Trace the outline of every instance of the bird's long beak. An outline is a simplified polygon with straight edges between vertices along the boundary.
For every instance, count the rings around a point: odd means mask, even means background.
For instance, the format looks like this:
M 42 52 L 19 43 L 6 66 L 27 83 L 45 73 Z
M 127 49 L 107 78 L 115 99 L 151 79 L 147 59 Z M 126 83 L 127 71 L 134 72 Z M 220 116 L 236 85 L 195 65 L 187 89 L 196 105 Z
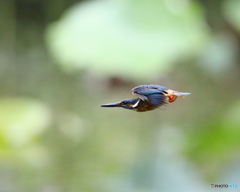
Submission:
M 110 104 L 105 104 L 99 106 L 101 107 L 120 107 L 119 103 L 108 103 Z
M 191 94 L 192 93 L 187 93 L 175 91 L 173 91 L 173 95 L 184 97 L 185 97 Z

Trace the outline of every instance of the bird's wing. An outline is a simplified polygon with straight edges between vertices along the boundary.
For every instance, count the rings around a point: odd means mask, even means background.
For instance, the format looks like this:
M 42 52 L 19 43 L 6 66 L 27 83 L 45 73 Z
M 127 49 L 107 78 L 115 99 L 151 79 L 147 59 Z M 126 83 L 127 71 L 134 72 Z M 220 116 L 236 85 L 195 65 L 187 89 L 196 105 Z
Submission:
M 141 99 L 144 100 L 148 100 L 147 96 L 154 94 L 163 94 L 163 91 L 168 89 L 162 86 L 154 85 L 141 85 L 136 87 L 135 87 L 131 90 L 132 94 L 137 96 Z
M 155 85 L 140 85 L 142 86 L 138 86 L 132 89 L 132 94 L 135 95 L 141 99 L 141 100 L 146 101 L 154 105 L 159 106 L 160 106 L 166 103 L 166 96 L 162 93 L 165 93 L 162 91 L 166 90 L 166 88 L 161 86 Z
M 154 105 L 159 107 L 165 104 L 167 104 L 166 96 L 164 94 L 160 93 L 156 94 L 152 94 L 148 96 L 148 102 Z

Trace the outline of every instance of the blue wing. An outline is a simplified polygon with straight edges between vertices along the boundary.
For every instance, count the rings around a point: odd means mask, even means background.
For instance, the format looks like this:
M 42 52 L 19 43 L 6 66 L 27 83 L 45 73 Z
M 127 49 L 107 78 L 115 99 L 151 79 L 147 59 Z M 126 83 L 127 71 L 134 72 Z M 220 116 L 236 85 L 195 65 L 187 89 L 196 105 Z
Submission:
M 148 102 L 156 106 L 160 106 L 159 107 L 167 103 L 166 97 L 165 95 L 161 93 L 162 94 L 152 94 L 148 96 Z
M 166 96 L 164 94 L 164 90 L 166 90 L 168 89 L 162 86 L 156 85 L 141 85 L 132 89 L 132 93 L 137 96 L 144 101 L 146 101 L 154 105 L 159 106 L 160 106 L 166 103 Z

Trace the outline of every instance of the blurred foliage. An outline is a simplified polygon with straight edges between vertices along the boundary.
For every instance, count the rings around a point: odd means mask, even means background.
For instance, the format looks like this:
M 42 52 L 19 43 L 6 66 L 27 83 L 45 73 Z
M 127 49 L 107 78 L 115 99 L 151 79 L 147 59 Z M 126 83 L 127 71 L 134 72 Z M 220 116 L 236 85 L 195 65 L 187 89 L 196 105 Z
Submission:
M 171 0 L 144 0 L 140 1 L 128 0 L 89 1 L 65 0 L 42 1 L 38 0 L 0 0 L 0 42 L 0 191 L 7 192 L 80 192 L 111 192 L 200 191 L 210 191 L 210 184 L 239 184 L 240 114 L 239 86 L 240 82 L 240 63 L 239 0 L 187 0 L 183 1 Z M 144 113 L 138 113 L 122 109 L 109 109 L 97 107 L 101 104 L 132 97 L 130 92 L 131 88 L 140 84 L 159 84 L 175 90 L 191 92 L 191 96 L 177 101 L 162 109 Z
M 206 42 L 209 35 L 206 24 L 204 25 L 200 7 L 196 2 L 189 1 L 185 1 L 181 3 L 177 1 L 164 1 L 154 0 L 148 1 L 144 0 L 137 2 L 132 0 L 124 1 L 110 1 L 88 1 L 74 6 L 64 14 L 60 20 L 49 26 L 46 36 L 48 47 L 54 58 L 67 71 L 74 71 L 80 68 L 86 68 L 98 75 L 109 76 L 120 75 L 126 78 L 142 80 L 143 78 L 147 79 L 152 75 L 162 75 L 172 68 L 175 60 L 182 57 L 190 57 L 198 52 Z
M 49 124 L 50 116 L 48 109 L 42 104 L 29 100 L 31 99 L 15 98 L 5 98 L 7 99 L 2 98 L 0 101 L 0 124 L 2 133 L 1 134 L 3 149 L 7 146 L 15 148 L 16 147 L 21 147 L 27 145 L 35 136 L 40 135 Z
M 239 22 L 240 18 L 240 14 L 238 10 L 239 10 L 240 4 L 240 2 L 237 0 L 231 0 L 229 1 L 225 1 L 225 2 L 224 6 L 223 6 L 226 18 L 233 26 L 234 27 L 239 31 L 240 30 L 240 26 Z

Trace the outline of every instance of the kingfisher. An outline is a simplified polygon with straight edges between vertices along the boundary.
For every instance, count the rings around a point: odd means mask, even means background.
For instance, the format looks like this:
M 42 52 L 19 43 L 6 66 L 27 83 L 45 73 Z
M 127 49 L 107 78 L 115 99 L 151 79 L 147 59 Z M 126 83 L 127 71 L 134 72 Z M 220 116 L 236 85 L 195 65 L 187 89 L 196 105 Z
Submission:
M 125 109 L 129 109 L 138 112 L 144 112 L 152 110 L 159 108 L 164 105 L 174 102 L 179 96 L 184 97 L 185 97 L 191 94 L 192 93 L 181 92 L 175 91 L 159 85 L 142 85 L 135 87 L 131 90 L 132 94 L 138 97 L 139 98 L 127 99 L 123 100 L 119 102 L 100 105 L 100 107 L 121 107 Z

